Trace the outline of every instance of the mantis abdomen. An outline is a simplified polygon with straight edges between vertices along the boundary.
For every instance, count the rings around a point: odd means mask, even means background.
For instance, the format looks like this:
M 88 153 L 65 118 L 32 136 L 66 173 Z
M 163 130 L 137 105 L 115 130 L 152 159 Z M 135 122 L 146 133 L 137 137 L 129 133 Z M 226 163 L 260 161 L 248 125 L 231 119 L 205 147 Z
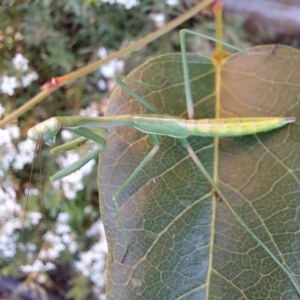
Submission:
M 215 119 L 188 120 L 185 120 L 185 125 L 190 135 L 215 136 L 238 136 L 258 133 L 267 131 L 284 126 L 285 124 L 290 123 L 295 121 L 295 118 L 275 117 L 261 118 L 237 118 Z
M 284 126 L 284 125 L 295 121 L 295 117 L 272 117 L 250 118 L 237 118 L 215 119 L 208 119 L 190 120 L 174 118 L 168 116 L 156 115 L 141 115 L 137 116 L 132 116 L 132 126 L 143 132 L 170 136 L 178 138 L 185 138 L 191 135 L 214 137 L 217 136 L 221 137 L 232 136 L 238 136 L 258 133 L 267 131 Z

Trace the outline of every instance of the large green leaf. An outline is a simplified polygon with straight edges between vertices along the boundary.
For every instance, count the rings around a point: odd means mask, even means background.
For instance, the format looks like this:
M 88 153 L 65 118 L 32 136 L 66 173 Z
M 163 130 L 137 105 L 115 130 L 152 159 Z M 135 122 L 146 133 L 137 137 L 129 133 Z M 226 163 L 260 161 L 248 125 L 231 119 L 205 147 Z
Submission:
M 124 190 L 118 200 L 123 222 L 127 232 L 129 247 L 124 258 L 124 240 L 116 218 L 111 199 L 113 194 L 150 150 L 153 146 L 147 136 L 133 129 L 120 127 L 112 129 L 107 139 L 107 145 L 99 163 L 99 182 L 101 213 L 104 222 L 109 248 L 107 271 L 108 299 L 300 299 L 292 280 L 299 281 L 299 252 L 300 248 L 298 203 L 299 179 L 297 168 L 298 124 L 293 124 L 277 130 L 253 136 L 220 139 L 219 148 L 215 151 L 215 142 L 213 138 L 193 137 L 188 140 L 207 170 L 215 179 L 232 207 L 275 256 L 270 256 L 236 220 L 222 201 L 214 200 L 211 187 L 182 146 L 175 139 L 160 136 L 161 150 L 129 186 Z M 274 53 L 266 55 L 234 55 L 224 64 L 222 75 L 221 104 L 215 104 L 214 83 L 214 70 L 209 60 L 195 56 L 188 57 L 195 108 L 195 118 L 214 117 L 217 109 L 222 116 L 265 116 L 276 115 L 299 116 L 298 99 L 300 88 L 297 72 L 298 51 L 287 47 L 278 47 Z M 131 73 L 131 77 L 154 86 L 145 86 L 137 82 L 127 81 L 129 86 L 163 113 L 187 118 L 180 54 L 168 54 L 150 60 Z M 121 88 L 117 88 L 110 100 L 106 115 L 118 115 L 148 113 Z M 254 51 L 266 51 L 271 48 L 258 47 Z M 290 278 L 284 270 L 290 272 Z M 213 174 L 214 166 L 217 171 Z

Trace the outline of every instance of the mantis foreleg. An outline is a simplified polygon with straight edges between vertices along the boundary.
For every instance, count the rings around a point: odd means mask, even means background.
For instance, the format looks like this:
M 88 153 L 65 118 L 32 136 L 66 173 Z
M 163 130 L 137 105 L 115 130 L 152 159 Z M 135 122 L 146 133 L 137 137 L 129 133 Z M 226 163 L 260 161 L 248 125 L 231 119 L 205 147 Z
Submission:
M 102 152 L 104 148 L 106 143 L 104 139 L 99 136 L 100 135 L 87 128 L 83 127 L 73 129 L 74 132 L 83 137 L 81 137 L 70 142 L 55 148 L 51 150 L 52 154 L 60 152 L 60 151 L 72 149 L 85 142 L 90 139 L 98 144 L 99 148 L 88 153 L 82 157 L 77 161 L 50 177 L 50 181 L 55 181 L 69 175 L 73 173 L 89 162 L 92 159 L 98 156 Z M 108 131 L 102 127 L 101 132 L 102 134 Z
M 59 179 L 67 176 L 77 171 L 91 160 L 94 158 L 96 158 L 102 150 L 103 149 L 99 148 L 98 149 L 91 151 L 85 155 L 80 158 L 81 159 L 77 161 L 63 169 L 59 171 L 52 176 L 50 177 L 50 181 L 55 181 Z

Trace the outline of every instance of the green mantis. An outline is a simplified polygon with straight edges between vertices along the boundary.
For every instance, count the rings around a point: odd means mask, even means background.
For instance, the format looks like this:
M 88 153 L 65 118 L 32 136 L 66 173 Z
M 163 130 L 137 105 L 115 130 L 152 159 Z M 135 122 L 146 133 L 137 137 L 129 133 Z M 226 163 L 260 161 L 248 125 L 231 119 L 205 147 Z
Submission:
M 102 137 L 106 131 L 105 126 L 129 126 L 149 135 L 150 139 L 154 146 L 133 172 L 114 194 L 112 199 L 117 217 L 124 236 L 126 248 L 128 244 L 126 232 L 122 220 L 117 203 L 117 199 L 124 189 L 156 154 L 160 146 L 159 142 L 158 135 L 164 135 L 176 138 L 187 151 L 194 162 L 211 184 L 221 199 L 226 203 L 226 199 L 195 154 L 192 148 L 185 138 L 193 135 L 198 136 L 225 137 L 247 135 L 271 130 L 296 121 L 294 117 L 233 118 L 223 119 L 207 119 L 193 120 L 194 115 L 192 95 L 189 80 L 189 75 L 186 57 L 185 42 L 185 33 L 191 33 L 203 37 L 203 35 L 186 30 L 182 30 L 180 34 L 182 51 L 182 62 L 185 85 L 186 102 L 188 113 L 188 120 L 172 116 L 157 114 L 157 110 L 132 91 L 120 80 L 116 79 L 117 83 L 129 93 L 134 98 L 147 108 L 153 114 L 145 115 L 128 115 L 109 117 L 54 117 L 39 124 L 30 129 L 28 133 L 29 138 L 36 140 L 42 135 L 45 143 L 52 146 L 55 142 L 55 137 L 60 128 L 66 128 L 71 129 L 76 133 L 82 137 L 76 140 L 53 149 L 52 153 L 73 148 L 88 139 L 92 140 L 98 144 L 99 148 L 87 154 L 77 162 L 52 176 L 50 180 L 54 181 L 62 178 L 74 172 L 94 157 L 98 155 L 105 147 L 105 141 Z M 246 226 L 240 218 L 232 211 L 238 221 L 242 226 Z M 268 53 L 251 53 L 249 54 L 262 55 L 269 55 Z M 208 39 L 222 44 L 226 44 L 212 38 Z M 238 49 L 230 45 L 236 51 Z M 247 232 L 251 233 L 250 228 Z

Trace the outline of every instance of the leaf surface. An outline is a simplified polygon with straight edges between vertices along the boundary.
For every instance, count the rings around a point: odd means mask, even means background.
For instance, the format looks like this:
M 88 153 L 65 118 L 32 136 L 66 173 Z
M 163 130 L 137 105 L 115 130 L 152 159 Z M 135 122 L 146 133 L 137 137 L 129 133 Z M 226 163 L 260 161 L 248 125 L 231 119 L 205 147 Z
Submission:
M 112 128 L 106 139 L 107 145 L 101 157 L 98 170 L 101 213 L 108 241 L 109 255 L 107 263 L 108 299 L 300 299 L 291 278 L 298 282 L 299 258 L 299 178 L 297 148 L 299 143 L 298 124 L 293 124 L 267 133 L 233 138 L 222 138 L 217 142 L 214 138 L 192 137 L 188 139 L 204 166 L 217 182 L 234 210 L 273 253 L 274 257 L 270 256 L 236 220 L 222 201 L 215 200 L 211 187 L 179 142 L 172 138 L 159 136 L 160 150 L 152 160 L 126 188 L 118 199 L 119 206 L 129 243 L 127 251 L 124 247 L 124 241 L 112 204 L 112 195 L 153 147 L 150 138 L 134 129 L 122 127 Z M 209 60 L 196 56 L 189 56 L 189 65 L 195 110 L 195 118 L 213 118 L 217 112 L 223 117 L 288 116 L 299 116 L 298 96 L 300 91 L 297 69 L 298 51 L 288 47 L 279 46 L 271 55 L 233 55 L 223 64 L 221 95 L 221 101 L 217 104 L 214 89 L 214 68 Z M 130 81 L 126 82 L 134 91 L 158 109 L 160 113 L 186 118 L 186 107 L 180 54 L 167 54 L 150 60 L 131 73 L 130 77 L 152 86 Z M 119 115 L 149 113 L 121 88 L 117 88 L 109 101 L 106 115 Z M 267 51 L 272 47 L 256 47 L 253 51 Z M 274 256 L 279 260 L 280 264 L 275 261 Z M 290 277 L 283 271 L 288 270 Z

